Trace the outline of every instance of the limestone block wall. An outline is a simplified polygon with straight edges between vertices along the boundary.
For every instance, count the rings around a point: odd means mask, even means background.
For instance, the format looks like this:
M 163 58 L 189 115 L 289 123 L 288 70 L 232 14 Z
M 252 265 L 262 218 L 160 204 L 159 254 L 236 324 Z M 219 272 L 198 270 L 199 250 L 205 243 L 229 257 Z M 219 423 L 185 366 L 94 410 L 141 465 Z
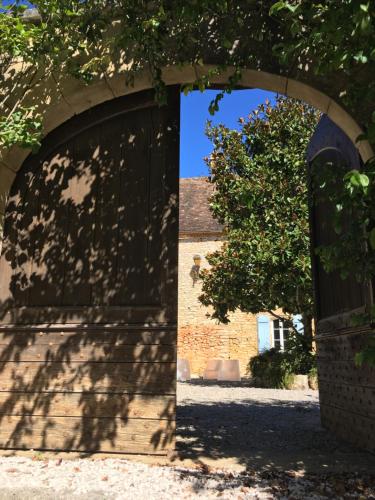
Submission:
M 193 264 L 194 266 L 193 256 L 199 254 L 202 258 L 201 269 L 210 266 L 205 258 L 207 254 L 216 250 L 222 245 L 222 240 L 208 236 L 179 238 L 179 273 L 178 306 L 178 357 L 190 359 L 192 374 L 202 376 L 208 359 L 239 359 L 240 363 L 241 376 L 246 376 L 246 368 L 250 358 L 258 353 L 257 328 L 257 319 L 255 315 L 236 312 L 230 316 L 230 323 L 226 325 L 220 324 L 209 317 L 211 310 L 200 304 L 198 297 L 201 292 L 201 281 L 194 282 L 190 274 Z

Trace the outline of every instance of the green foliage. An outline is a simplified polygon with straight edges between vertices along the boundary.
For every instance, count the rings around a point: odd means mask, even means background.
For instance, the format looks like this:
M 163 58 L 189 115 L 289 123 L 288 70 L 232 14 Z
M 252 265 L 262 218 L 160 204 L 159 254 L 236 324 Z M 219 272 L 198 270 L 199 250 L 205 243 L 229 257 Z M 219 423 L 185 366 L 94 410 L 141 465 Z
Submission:
M 291 332 L 288 339 L 285 351 L 281 351 L 273 348 L 265 351 L 251 359 L 248 366 L 248 371 L 255 379 L 256 383 L 264 387 L 281 388 L 289 389 L 296 374 L 305 374 L 312 378 L 316 373 L 316 361 L 315 354 L 309 350 L 309 348 L 303 335 L 295 332 Z
M 311 346 L 308 340 L 303 334 L 292 330 L 288 336 L 285 347 L 284 355 L 288 365 L 294 374 L 310 374 L 312 370 L 316 370 L 316 358 L 315 353 L 311 350 Z
M 17 145 L 34 150 L 38 149 L 41 143 L 42 131 L 41 116 L 35 111 L 35 107 L 33 107 L 26 109 L 22 107 L 9 116 L 0 118 L 0 146 L 9 147 L 13 145 Z
M 373 201 L 375 193 L 375 174 L 373 162 L 368 162 L 361 172 L 355 169 L 348 172 L 346 165 L 328 162 L 315 162 L 312 167 L 313 177 L 312 187 L 315 191 L 316 204 L 324 203 L 326 208 L 327 222 L 331 223 L 339 238 L 330 244 L 316 249 L 317 253 L 327 272 L 337 269 L 344 280 L 351 274 L 355 276 L 360 283 L 370 279 L 375 273 L 375 232 L 374 228 L 375 208 Z
M 349 0 L 301 0 L 297 1 L 281 1 L 273 2 L 270 11 L 270 15 L 282 22 L 284 29 L 283 39 L 276 43 L 273 47 L 274 52 L 278 54 L 279 60 L 287 66 L 291 64 L 301 57 L 309 60 L 315 74 L 320 75 L 328 75 L 338 72 L 352 75 L 340 96 L 343 102 L 350 107 L 355 102 L 363 101 L 363 106 L 370 106 L 370 110 L 374 111 L 375 93 L 375 80 L 369 76 L 374 71 L 375 53 L 375 3 L 370 0 L 365 1 Z M 375 128 L 369 135 L 372 142 L 375 137 Z
M 303 312 L 306 316 L 312 316 L 313 301 L 312 292 L 305 154 L 308 142 L 318 119 L 318 114 L 305 104 L 291 99 L 279 98 L 274 108 L 268 103 L 260 106 L 245 119 L 240 119 L 240 130 L 231 130 L 222 125 L 214 127 L 208 125 L 207 134 L 215 148 L 207 160 L 215 190 L 211 200 L 212 214 L 225 226 L 227 243 L 222 248 L 207 257 L 212 267 L 202 272 L 203 290 L 200 300 L 204 305 L 214 307 L 213 316 L 224 322 L 228 322 L 228 313 L 238 308 L 244 311 L 254 313 L 281 308 L 287 313 Z
M 308 379 L 309 387 L 312 389 L 317 390 L 318 388 L 318 376 L 317 367 L 315 366 L 313 366 L 309 372 L 308 375 Z
M 202 92 L 210 83 L 210 77 L 231 66 L 236 69 L 224 92 L 232 89 L 238 83 L 241 70 L 246 67 L 281 72 L 290 75 L 306 73 L 317 80 L 323 75 L 327 84 L 338 89 L 337 97 L 350 110 L 363 109 L 370 141 L 375 137 L 375 125 L 368 120 L 374 110 L 375 82 L 373 77 L 375 65 L 375 52 L 374 1 L 330 0 L 323 2 L 317 0 L 246 2 L 231 0 L 204 0 L 187 2 L 183 0 L 146 2 L 137 0 L 92 0 L 85 2 L 78 0 L 35 0 L 33 3 L 40 13 L 40 22 L 30 22 L 22 16 L 25 7 L 14 1 L 10 7 L 1 0 L 0 23 L 0 65 L 5 66 L 14 58 L 20 58 L 31 65 L 31 74 L 36 68 L 47 76 L 54 71 L 67 73 L 88 82 L 108 69 L 109 61 L 115 61 L 117 71 L 123 67 L 124 84 L 130 84 L 140 71 L 147 70 L 150 74 L 160 102 L 165 98 L 162 68 L 169 65 L 193 64 L 198 69 L 204 63 L 214 63 L 209 75 L 195 77 L 195 81 L 185 86 L 186 92 L 198 87 Z M 216 110 L 221 96 L 209 106 L 212 112 Z M 6 72 L 1 71 L 1 79 Z
M 270 349 L 252 358 L 249 363 L 248 367 L 248 371 L 255 380 L 256 384 L 263 387 L 288 389 L 293 382 L 294 374 L 287 362 L 284 353 L 275 349 Z

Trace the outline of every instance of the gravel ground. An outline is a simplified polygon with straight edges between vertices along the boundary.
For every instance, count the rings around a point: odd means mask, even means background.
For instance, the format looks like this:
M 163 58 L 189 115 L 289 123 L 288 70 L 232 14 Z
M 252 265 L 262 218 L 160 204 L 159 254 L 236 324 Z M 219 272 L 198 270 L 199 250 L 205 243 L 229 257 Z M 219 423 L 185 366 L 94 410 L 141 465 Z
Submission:
M 0 457 L 0 499 L 103 499 L 152 500 L 205 498 L 240 499 L 287 499 L 291 500 L 350 499 L 375 499 L 375 457 L 351 448 L 331 438 L 320 426 L 317 392 L 311 391 L 283 391 L 257 389 L 243 386 L 221 386 L 214 384 L 209 385 L 198 382 L 178 385 L 178 458 L 164 466 L 158 458 L 149 464 L 120 458 L 86 458 L 64 459 L 37 452 L 32 457 L 18 456 Z
M 223 464 L 238 464 L 245 467 L 291 469 L 313 472 L 322 472 L 326 469 L 346 472 L 375 471 L 375 456 L 358 450 L 336 439 L 320 425 L 318 391 L 296 391 L 252 388 L 244 385 L 220 385 L 197 380 L 190 383 L 179 383 L 177 392 L 178 398 L 178 425 L 177 442 L 180 453 L 192 459 L 200 459 L 204 457 Z
M 367 476 L 353 474 L 347 475 L 305 475 L 292 472 L 248 471 L 240 473 L 202 467 L 189 468 L 164 466 L 152 466 L 120 459 L 92 460 L 88 459 L 66 460 L 36 460 L 18 457 L 8 457 L 0 460 L 0 498 L 5 500 L 56 499 L 66 500 L 75 498 L 95 500 L 103 499 L 150 500 L 172 499 L 177 500 L 198 498 L 211 499 L 215 498 L 243 500 L 248 499 L 284 499 L 295 500 L 346 499 L 375 499 L 375 480 Z

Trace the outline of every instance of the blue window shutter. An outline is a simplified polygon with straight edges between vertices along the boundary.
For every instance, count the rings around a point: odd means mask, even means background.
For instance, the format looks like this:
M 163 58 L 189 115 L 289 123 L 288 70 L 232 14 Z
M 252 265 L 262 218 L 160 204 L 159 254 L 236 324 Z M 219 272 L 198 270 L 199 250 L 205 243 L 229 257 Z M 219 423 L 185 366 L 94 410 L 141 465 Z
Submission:
M 293 324 L 297 331 L 301 333 L 303 333 L 304 328 L 303 326 L 302 319 L 302 315 L 298 314 L 293 316 Z
M 259 352 L 262 352 L 270 348 L 270 321 L 268 317 L 269 316 L 258 316 L 257 318 L 258 340 L 258 348 Z

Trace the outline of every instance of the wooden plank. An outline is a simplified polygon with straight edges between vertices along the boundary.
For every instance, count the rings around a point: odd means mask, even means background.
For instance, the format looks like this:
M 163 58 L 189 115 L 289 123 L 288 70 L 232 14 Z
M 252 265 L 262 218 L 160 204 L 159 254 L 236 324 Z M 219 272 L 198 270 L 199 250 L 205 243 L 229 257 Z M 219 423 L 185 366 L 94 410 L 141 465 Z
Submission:
M 53 417 L 23 416 L 25 417 L 8 416 L 1 418 L 0 433 L 0 448 L 54 450 L 115 452 L 122 453 L 141 453 L 160 454 L 174 448 L 174 437 L 175 425 L 174 421 L 160 420 L 105 418 Z
M 167 169 L 169 164 L 165 165 L 167 156 L 166 154 L 165 141 L 161 141 L 160 138 L 165 136 L 167 128 L 165 125 L 165 113 L 155 113 L 154 110 L 150 110 L 153 127 L 151 131 L 149 155 L 149 160 L 150 166 L 148 174 L 148 186 L 149 212 L 147 256 L 149 262 L 152 262 L 152 255 L 158 255 L 161 259 L 167 257 L 169 260 L 172 256 L 171 246 L 173 242 L 166 234 L 166 225 L 163 219 L 163 213 L 166 208 L 167 201 L 165 197 L 165 166 Z M 158 296 L 163 303 L 167 302 L 166 287 L 172 285 L 170 280 L 167 285 L 166 270 L 151 264 L 149 267 L 149 275 L 148 290 L 145 290 L 146 297 L 148 295 L 150 301 L 155 301 Z M 171 191 L 172 196 L 175 194 Z
M 66 306 L 72 305 L 89 306 L 91 302 L 91 269 L 90 265 L 92 260 L 95 217 L 97 199 L 96 195 L 100 166 L 99 158 L 95 158 L 98 150 L 98 133 L 101 129 L 95 126 L 90 130 L 85 130 L 73 137 L 65 144 L 60 154 L 69 158 L 72 166 L 64 172 L 61 183 L 66 188 L 62 190 L 56 209 L 63 216 L 67 216 L 69 221 L 66 234 L 67 245 L 61 270 L 61 279 L 55 279 L 63 291 L 61 305 Z M 55 267 L 52 259 L 46 262 L 48 269 Z
M 18 307 L 28 305 L 29 301 L 30 284 L 32 272 L 32 260 L 34 252 L 35 242 L 33 237 L 37 224 L 37 217 L 33 217 L 38 213 L 41 176 L 38 170 L 35 170 L 27 165 L 23 175 L 17 175 L 11 189 L 10 196 L 11 201 L 6 210 L 3 245 L 3 249 L 0 261 L 0 275 L 1 279 L 0 298 L 1 316 L 3 317 L 5 311 L 13 306 Z M 31 191 L 35 196 L 28 196 Z
M 142 325 L 146 323 L 167 323 L 176 324 L 176 318 L 175 311 L 171 311 L 163 304 L 159 306 L 151 305 L 115 306 L 111 307 L 91 306 L 80 307 L 76 306 L 60 307 L 36 307 L 38 306 L 17 308 L 13 307 L 8 307 L 1 309 L 0 303 L 1 322 L 4 326 L 8 324 L 29 325 L 45 323 L 66 325 L 73 324 L 110 324 L 108 323 L 123 325 L 130 323 Z M 177 299 L 172 297 L 171 301 Z
M 170 395 L 162 396 L 132 394 L 74 393 L 59 392 L 55 393 L 37 392 L 33 393 L 17 392 L 0 392 L 0 415 L 15 415 L 63 416 L 74 416 L 138 418 L 174 420 L 175 416 L 175 397 Z
M 354 385 L 375 388 L 375 368 L 364 364 L 362 367 L 357 367 L 354 362 L 344 361 L 330 361 L 328 364 L 324 359 L 322 363 L 318 357 L 318 367 L 319 381 L 325 381 L 328 383 L 334 383 Z
M 329 429 L 334 429 L 336 434 L 344 440 L 350 442 L 356 446 L 366 449 L 374 453 L 375 451 L 375 443 L 374 420 L 372 416 L 359 415 L 346 408 L 337 408 L 332 405 L 325 404 L 320 407 L 322 425 Z
M 44 327 L 34 328 L 0 328 L 0 345 L 7 345 L 12 344 L 21 346 L 34 345 L 41 345 L 60 344 L 63 342 L 77 343 L 78 341 L 82 346 L 88 344 L 105 344 L 114 345 L 118 342 L 122 345 L 147 345 L 151 344 L 156 345 L 175 345 L 176 341 L 176 329 L 130 329 L 124 328 L 116 329 L 105 327 L 101 327 L 94 329 L 86 329 L 82 328 L 70 329 L 63 329 L 62 324 L 60 329 L 49 329 Z
M 375 407 L 374 403 L 375 393 L 375 388 L 370 388 L 352 385 L 336 384 L 322 380 L 319 386 L 319 397 L 321 405 L 331 405 L 340 408 L 362 415 L 373 418 L 375 422 Z
M 69 338 L 68 341 L 56 343 L 49 342 L 45 344 L 20 346 L 13 343 L 6 345 L 0 345 L 0 361 L 12 361 L 21 362 L 31 361 L 66 362 L 86 361 L 99 362 L 138 362 L 142 361 L 149 362 L 174 362 L 176 357 L 176 350 L 175 346 L 156 345 L 121 345 L 119 341 L 114 344 L 97 344 L 84 341 L 79 338 Z
M 151 267 L 159 271 L 163 263 L 158 252 L 151 256 L 151 260 L 147 259 L 148 222 L 149 206 L 147 179 L 150 167 L 150 134 L 153 127 L 149 108 L 133 114 L 127 125 L 126 139 L 122 145 L 122 164 L 120 174 L 121 191 L 118 210 L 118 223 L 122 230 L 119 234 L 118 244 L 119 248 L 117 266 L 117 276 L 116 280 L 119 284 L 116 300 L 117 305 L 132 305 L 145 304 L 160 305 L 160 296 L 150 297 L 149 293 L 150 288 L 149 271 Z M 165 165 L 160 168 L 164 171 Z M 158 228 L 160 234 L 160 222 Z
M 65 152 L 61 154 L 55 154 L 36 165 L 36 172 L 39 179 L 39 184 L 28 190 L 23 199 L 30 206 L 22 207 L 19 214 L 20 218 L 26 221 L 33 220 L 33 224 L 29 224 L 28 233 L 29 242 L 24 251 L 31 264 L 31 273 L 28 285 L 28 306 L 60 306 L 62 295 L 63 266 L 64 256 L 67 245 L 67 228 L 69 221 L 66 209 L 66 203 L 63 199 L 63 193 L 67 186 L 70 172 L 74 169 L 70 157 Z M 33 207 L 32 202 L 33 198 L 38 200 L 38 207 Z M 23 273 L 21 266 L 20 272 L 21 282 Z M 18 285 L 19 290 L 24 288 Z
M 174 394 L 176 385 L 176 363 L 129 363 L 59 362 L 50 363 L 28 362 L 7 362 L 0 364 L 0 391 L 23 391 L 32 392 L 37 391 L 106 392 L 136 392 L 144 394 Z
M 106 131 L 107 123 L 102 123 L 90 131 L 95 135 L 97 151 L 96 158 L 92 162 L 98 164 L 98 179 L 96 192 L 95 223 L 95 229 L 93 235 L 93 247 L 90 272 L 91 278 L 91 304 L 99 306 L 108 305 L 115 305 L 113 298 L 119 286 L 116 276 L 116 265 L 118 250 L 118 234 L 120 230 L 117 222 L 118 200 L 120 192 L 119 177 L 119 169 L 121 164 L 120 153 L 121 145 L 124 139 L 121 127 L 123 117 L 119 116 L 111 120 L 111 135 Z M 117 140 L 113 141 L 114 136 Z M 97 146 L 100 142 L 100 147 Z

